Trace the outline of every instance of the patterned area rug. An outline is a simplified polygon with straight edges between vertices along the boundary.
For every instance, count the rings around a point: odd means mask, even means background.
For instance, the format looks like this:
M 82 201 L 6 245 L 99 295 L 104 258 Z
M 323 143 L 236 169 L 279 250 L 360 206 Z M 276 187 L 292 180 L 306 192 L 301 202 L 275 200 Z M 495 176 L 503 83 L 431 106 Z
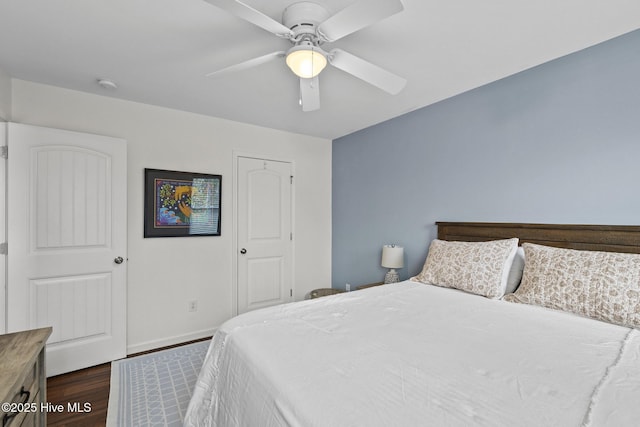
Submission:
M 182 426 L 186 410 L 190 399 L 210 341 L 200 342 L 118 361 L 112 362 L 110 392 L 107 420 L 107 427 L 152 426 Z

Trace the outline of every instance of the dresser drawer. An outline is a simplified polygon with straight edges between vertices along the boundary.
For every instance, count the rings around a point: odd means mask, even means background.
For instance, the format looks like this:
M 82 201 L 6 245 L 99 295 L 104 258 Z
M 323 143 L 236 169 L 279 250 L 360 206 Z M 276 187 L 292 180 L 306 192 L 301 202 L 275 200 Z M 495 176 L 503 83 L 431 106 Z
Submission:
M 39 360 L 35 360 L 37 361 L 29 368 L 25 379 L 19 387 L 15 390 L 15 394 L 11 397 L 7 400 L 11 403 L 29 402 L 33 400 L 32 397 L 37 390 L 39 378 L 38 374 L 39 372 Z
M 17 413 L 13 416 L 7 417 L 3 417 L 2 427 L 35 427 L 41 425 L 40 419 L 41 417 L 41 413 L 39 409 L 39 404 L 36 399 L 36 402 L 32 402 L 32 405 L 38 405 L 38 410 L 32 411 L 25 411 Z
M 24 418 L 20 423 L 16 422 L 19 420 L 16 420 L 15 426 L 24 427 L 35 427 L 39 425 L 40 410 L 35 412 L 30 412 L 26 414 Z
M 40 408 L 39 383 L 39 359 L 28 369 L 26 377 L 21 386 L 16 389 L 12 396 L 6 401 L 12 405 L 16 412 L 2 413 L 0 420 L 0 427 L 9 427 L 36 426 L 39 418 Z
M 51 333 L 51 328 L 42 328 L 8 334 L 0 335 L 0 389 L 0 400 L 3 404 L 0 410 L 0 427 L 46 427 L 46 412 L 41 412 L 42 406 L 46 399 L 45 348 L 46 341 Z

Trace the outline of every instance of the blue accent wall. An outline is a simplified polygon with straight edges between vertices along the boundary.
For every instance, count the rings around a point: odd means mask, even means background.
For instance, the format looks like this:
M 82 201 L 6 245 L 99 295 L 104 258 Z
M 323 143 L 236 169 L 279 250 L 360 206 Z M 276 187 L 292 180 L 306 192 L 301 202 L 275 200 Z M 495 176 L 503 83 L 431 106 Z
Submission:
M 344 288 L 346 282 L 354 286 L 383 280 L 386 269 L 380 266 L 382 244 L 394 243 L 405 247 L 405 268 L 399 270 L 402 280 L 417 274 L 422 267 L 430 241 L 436 236 L 435 221 L 469 221 L 618 224 L 640 224 L 640 34 L 640 30 L 539 66 L 333 141 L 333 196 L 332 277 L 333 287 Z

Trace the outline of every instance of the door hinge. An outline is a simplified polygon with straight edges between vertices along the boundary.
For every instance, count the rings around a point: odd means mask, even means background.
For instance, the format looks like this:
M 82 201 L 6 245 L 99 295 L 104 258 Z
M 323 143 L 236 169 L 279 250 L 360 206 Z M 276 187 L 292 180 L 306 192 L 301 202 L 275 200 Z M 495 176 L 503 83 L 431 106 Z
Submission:
M 291 231 L 290 236 L 290 241 L 293 241 L 293 234 Z
M 6 242 L 2 243 L 0 243 L 0 254 L 3 255 L 7 255 L 8 253 L 8 243 Z
M 290 177 L 290 183 L 293 184 L 293 180 L 294 176 L 292 174 Z
M 7 159 L 8 159 L 8 146 L 0 146 L 0 157 Z
M 293 295 L 293 292 L 291 288 L 290 290 L 290 297 L 294 296 Z

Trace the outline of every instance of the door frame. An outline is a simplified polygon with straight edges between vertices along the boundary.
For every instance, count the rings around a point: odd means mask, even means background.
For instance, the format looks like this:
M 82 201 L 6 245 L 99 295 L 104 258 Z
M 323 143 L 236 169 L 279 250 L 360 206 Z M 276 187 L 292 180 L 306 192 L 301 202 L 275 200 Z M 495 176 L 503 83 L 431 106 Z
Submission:
M 6 212 L 7 182 L 7 159 L 0 156 L 0 177 L 2 177 L 2 185 L 0 185 L 0 243 L 7 242 L 8 223 L 6 218 L 7 210 Z M 6 333 L 7 315 L 7 303 L 6 299 L 7 289 L 6 285 L 7 281 L 7 255 L 0 255 L 0 334 Z M 7 124 L 0 117 L 0 147 L 7 147 Z
M 266 155 L 234 150 L 232 153 L 232 208 L 233 212 L 232 219 L 232 284 L 231 313 L 233 318 L 238 315 L 238 260 L 239 256 L 238 241 L 238 165 L 239 158 L 248 158 L 269 161 L 283 162 L 291 164 L 291 174 L 295 177 L 295 162 L 291 159 L 270 155 Z M 294 177 L 291 188 L 291 231 L 293 235 L 291 255 L 291 288 L 293 291 L 293 298 L 295 298 L 295 244 L 296 240 L 295 223 L 295 179 Z

